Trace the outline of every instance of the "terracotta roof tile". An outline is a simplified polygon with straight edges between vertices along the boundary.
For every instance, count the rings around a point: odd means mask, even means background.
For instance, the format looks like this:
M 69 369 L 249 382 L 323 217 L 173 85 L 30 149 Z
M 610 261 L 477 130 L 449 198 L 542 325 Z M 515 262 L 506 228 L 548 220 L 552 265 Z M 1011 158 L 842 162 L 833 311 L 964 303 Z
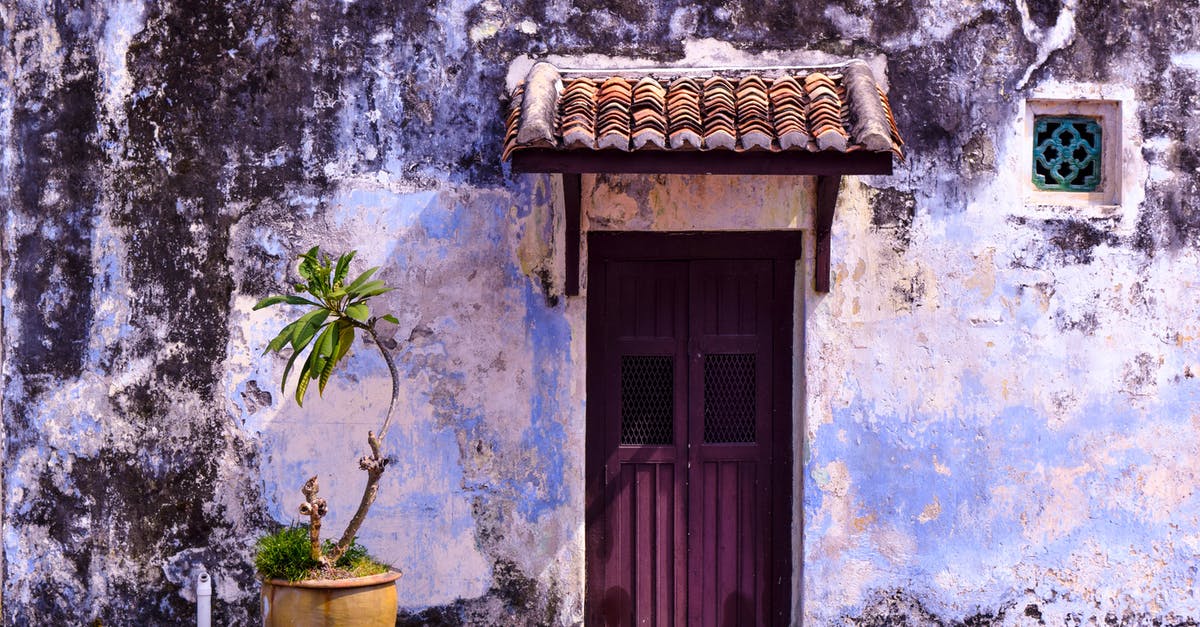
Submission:
M 516 140 L 518 129 L 518 124 L 520 119 L 521 107 L 523 100 L 525 87 L 524 83 L 516 88 L 512 96 L 512 105 L 505 123 L 505 134 L 503 160 L 508 160 L 511 153 L 517 146 Z
M 562 145 L 567 148 L 581 148 L 594 149 L 596 145 L 595 139 L 597 107 L 596 98 L 599 87 L 594 81 L 588 78 L 577 78 L 568 83 L 563 92 L 560 103 L 559 122 Z
M 835 68 L 756 71 L 752 69 L 724 70 L 705 76 L 687 75 L 671 77 L 664 71 L 658 75 L 621 73 L 599 78 L 592 75 L 572 77 L 564 86 L 560 72 L 549 63 L 537 63 L 512 95 L 510 111 L 505 121 L 504 160 L 522 148 L 637 150 L 831 151 L 890 151 L 903 158 L 902 142 L 886 95 L 864 62 L 852 61 Z
M 667 117 L 667 107 L 666 103 L 667 89 L 652 77 L 642 77 L 633 88 L 632 124 L 631 141 L 634 149 L 666 149 Z
M 701 149 L 703 128 L 701 110 L 701 86 L 692 78 L 679 78 L 670 84 L 667 95 L 668 131 L 670 148 L 676 150 Z

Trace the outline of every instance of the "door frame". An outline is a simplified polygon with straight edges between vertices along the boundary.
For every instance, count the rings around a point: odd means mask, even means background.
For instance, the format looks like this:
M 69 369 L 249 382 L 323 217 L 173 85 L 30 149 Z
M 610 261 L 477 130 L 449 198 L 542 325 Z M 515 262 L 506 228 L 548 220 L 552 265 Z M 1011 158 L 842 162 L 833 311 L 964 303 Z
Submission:
M 772 501 L 768 542 L 775 559 L 770 561 L 768 603 L 775 616 L 762 618 L 769 624 L 787 624 L 791 621 L 793 572 L 792 539 L 794 476 L 794 452 L 798 443 L 793 406 L 794 389 L 793 382 L 794 351 L 798 349 L 793 334 L 795 319 L 795 261 L 801 258 L 802 231 L 796 230 L 779 231 L 667 232 L 592 231 L 587 234 L 586 393 L 585 468 L 585 620 L 598 616 L 604 592 L 601 578 L 593 576 L 601 541 L 598 521 L 605 508 L 602 455 L 592 446 L 601 430 L 605 407 L 599 365 L 604 362 L 603 327 L 591 314 L 604 306 L 607 261 L 631 261 L 729 259 L 769 259 L 775 261 L 772 340 L 775 347 L 772 366 L 774 394 L 772 412 L 773 425 L 787 433 L 790 446 L 772 447 L 771 480 L 777 488 Z

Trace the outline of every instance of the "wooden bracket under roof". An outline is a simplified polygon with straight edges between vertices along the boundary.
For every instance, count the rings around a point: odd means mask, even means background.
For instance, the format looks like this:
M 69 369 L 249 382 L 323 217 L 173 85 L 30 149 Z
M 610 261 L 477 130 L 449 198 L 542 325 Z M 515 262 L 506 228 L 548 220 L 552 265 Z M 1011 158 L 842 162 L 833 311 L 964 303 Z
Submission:
M 854 60 L 841 65 L 816 68 L 720 68 L 699 77 L 694 70 L 680 69 L 670 81 L 664 69 L 638 74 L 633 70 L 579 72 L 564 86 L 561 72 L 549 63 L 536 63 L 512 95 L 512 106 L 506 121 L 504 160 L 511 160 L 513 171 L 560 174 L 563 178 L 566 237 L 566 295 L 578 295 L 582 173 L 696 174 L 817 176 L 817 199 L 814 216 L 816 243 L 815 290 L 826 293 L 830 286 L 830 241 L 838 191 L 842 175 L 891 175 L 894 157 L 903 158 L 902 143 L 888 101 L 865 62 Z

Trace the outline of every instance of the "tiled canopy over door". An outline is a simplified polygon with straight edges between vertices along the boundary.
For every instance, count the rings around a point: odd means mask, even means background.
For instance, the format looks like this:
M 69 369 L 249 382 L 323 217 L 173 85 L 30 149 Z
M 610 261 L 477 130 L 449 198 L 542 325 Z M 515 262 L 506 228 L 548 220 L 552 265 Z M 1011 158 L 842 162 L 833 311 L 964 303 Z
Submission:
M 721 69 L 671 68 L 615 70 L 561 70 L 546 62 L 535 64 L 512 92 L 503 150 L 514 172 L 563 173 L 566 236 L 566 295 L 578 295 L 581 173 L 726 174 L 817 175 L 817 201 L 814 210 L 815 257 L 814 290 L 829 291 L 831 230 L 841 174 L 891 174 L 893 156 L 902 158 L 902 144 L 885 92 L 866 63 L 854 60 L 825 67 L 725 68 Z
M 511 108 L 506 120 L 505 159 L 530 151 L 617 151 L 635 154 L 642 151 L 764 153 L 901 153 L 902 144 L 887 97 L 864 62 L 852 61 L 838 67 L 823 68 L 691 70 L 682 68 L 647 71 L 632 70 L 606 73 L 561 71 L 548 63 L 537 63 L 512 95 Z

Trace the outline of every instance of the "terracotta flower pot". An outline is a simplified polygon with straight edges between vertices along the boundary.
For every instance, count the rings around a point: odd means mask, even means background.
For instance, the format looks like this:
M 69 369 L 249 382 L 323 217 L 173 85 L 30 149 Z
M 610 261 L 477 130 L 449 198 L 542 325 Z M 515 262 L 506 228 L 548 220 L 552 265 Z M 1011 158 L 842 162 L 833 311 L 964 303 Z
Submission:
M 401 575 L 398 571 L 342 580 L 312 580 L 293 582 L 276 579 L 265 580 L 262 585 L 263 627 L 315 627 L 358 626 L 367 627 L 395 625 L 398 603 L 395 582 Z

